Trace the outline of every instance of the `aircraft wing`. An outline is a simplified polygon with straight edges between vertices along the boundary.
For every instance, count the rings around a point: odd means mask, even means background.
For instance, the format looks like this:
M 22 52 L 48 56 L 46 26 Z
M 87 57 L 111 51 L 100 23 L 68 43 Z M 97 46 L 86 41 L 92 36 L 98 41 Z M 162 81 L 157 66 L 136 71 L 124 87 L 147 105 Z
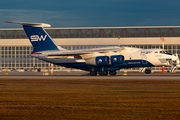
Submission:
M 100 53 L 111 52 L 109 51 L 113 52 L 120 51 L 120 50 L 124 50 L 126 48 L 122 47 L 114 46 L 115 47 L 110 47 L 96 48 L 89 49 L 77 50 L 71 50 L 59 51 L 55 52 L 57 51 L 53 52 L 47 52 L 48 56 L 66 56 L 75 55 L 79 55 L 90 54 L 96 52 Z
M 122 64 L 124 60 L 124 56 L 117 53 L 116 52 L 116 51 L 120 51 L 126 49 L 123 47 L 115 46 L 117 47 L 111 47 L 97 48 L 81 50 L 68 50 L 62 51 L 58 53 L 51 53 L 53 54 L 48 53 L 46 57 L 49 58 L 56 59 L 60 58 L 79 59 L 83 59 L 85 60 L 87 64 L 92 65 L 97 65 L 97 62 L 102 60 L 103 61 L 102 63 L 110 64 L 109 63 L 108 61 L 111 61 L 110 65 L 111 64 Z

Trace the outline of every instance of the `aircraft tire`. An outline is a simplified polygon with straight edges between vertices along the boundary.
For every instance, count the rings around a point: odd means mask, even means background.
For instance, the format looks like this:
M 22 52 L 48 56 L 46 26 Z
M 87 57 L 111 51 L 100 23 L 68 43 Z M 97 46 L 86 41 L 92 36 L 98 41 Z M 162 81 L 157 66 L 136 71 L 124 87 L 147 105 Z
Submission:
M 109 71 L 109 75 L 114 76 L 118 73 L 115 71 Z
M 97 72 L 95 71 L 90 71 L 90 76 L 96 76 L 97 74 Z
M 151 69 L 145 69 L 145 74 L 151 74 Z
M 108 71 L 100 71 L 97 73 L 101 76 L 107 76 L 108 75 Z

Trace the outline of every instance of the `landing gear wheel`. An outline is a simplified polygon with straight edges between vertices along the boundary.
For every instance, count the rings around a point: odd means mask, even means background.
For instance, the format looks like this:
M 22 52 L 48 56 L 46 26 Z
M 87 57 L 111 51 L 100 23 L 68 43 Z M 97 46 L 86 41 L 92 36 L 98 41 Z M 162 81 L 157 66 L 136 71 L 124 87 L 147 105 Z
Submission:
M 96 76 L 97 75 L 97 71 L 90 71 L 90 75 L 92 76 Z
M 151 69 L 145 69 L 145 74 L 151 74 Z
M 114 76 L 118 73 L 115 71 L 109 71 L 109 75 Z
M 107 76 L 108 74 L 108 72 L 106 71 L 100 71 L 97 73 L 101 76 Z

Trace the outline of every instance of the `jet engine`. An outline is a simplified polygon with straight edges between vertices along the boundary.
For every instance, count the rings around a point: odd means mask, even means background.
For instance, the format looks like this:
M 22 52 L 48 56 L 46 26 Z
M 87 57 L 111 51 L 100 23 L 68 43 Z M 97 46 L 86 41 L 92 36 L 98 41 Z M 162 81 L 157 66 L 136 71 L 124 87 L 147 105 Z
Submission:
M 103 54 L 96 52 L 92 52 L 94 53 L 82 54 L 81 56 L 86 62 L 86 64 L 97 66 L 105 66 L 109 64 L 109 57 Z
M 108 65 L 108 57 L 106 56 L 95 56 L 97 57 L 94 57 L 86 59 L 85 58 L 86 64 L 98 66 L 104 66 Z
M 123 64 L 124 62 L 124 56 L 122 55 L 118 55 L 120 54 L 112 52 L 108 52 L 106 53 L 102 53 L 105 55 L 109 57 L 109 64 L 112 65 L 119 64 Z
M 123 64 L 124 62 L 124 56 L 120 55 L 113 55 L 109 57 L 110 62 L 108 62 L 112 65 L 119 64 Z
M 124 63 L 124 56 L 122 55 L 117 54 L 119 53 L 109 52 L 103 53 L 93 52 L 95 53 L 84 54 L 80 56 L 86 61 L 86 64 L 97 66 L 105 66 L 109 65 L 122 64 Z

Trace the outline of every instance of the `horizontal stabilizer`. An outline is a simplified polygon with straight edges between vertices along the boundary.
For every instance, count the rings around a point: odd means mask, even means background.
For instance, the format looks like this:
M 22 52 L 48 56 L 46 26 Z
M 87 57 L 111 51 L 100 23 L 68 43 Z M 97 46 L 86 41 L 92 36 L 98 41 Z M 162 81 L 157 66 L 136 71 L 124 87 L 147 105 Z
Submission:
M 4 21 L 7 23 L 15 24 L 19 24 L 27 26 L 36 27 L 51 27 L 51 25 L 49 24 L 43 23 L 39 23 L 25 22 L 16 22 L 8 21 Z

